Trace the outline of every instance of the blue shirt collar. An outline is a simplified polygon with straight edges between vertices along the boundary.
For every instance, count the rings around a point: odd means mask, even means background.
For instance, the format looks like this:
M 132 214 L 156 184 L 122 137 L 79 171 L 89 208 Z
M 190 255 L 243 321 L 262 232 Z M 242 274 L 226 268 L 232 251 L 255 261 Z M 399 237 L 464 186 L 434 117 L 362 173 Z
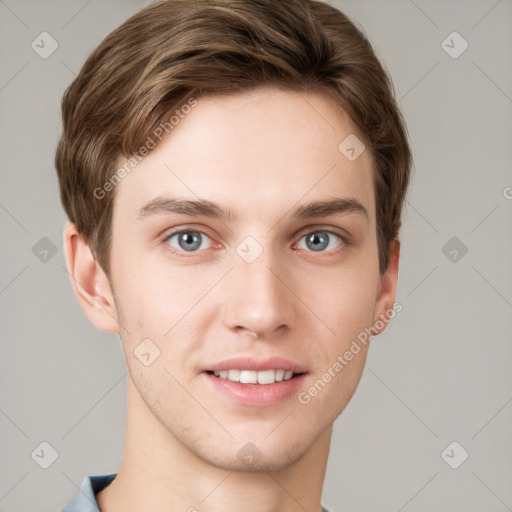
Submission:
M 104 475 L 88 476 L 84 478 L 77 494 L 60 512 L 100 512 L 96 499 L 96 494 L 109 485 L 113 481 L 117 474 L 116 473 Z
M 82 482 L 79 491 L 72 501 L 65 506 L 60 512 L 101 512 L 96 501 L 96 495 L 113 481 L 117 474 L 118 473 L 111 473 L 113 474 L 90 476 L 85 477 Z M 322 512 L 328 512 L 328 510 L 322 505 Z

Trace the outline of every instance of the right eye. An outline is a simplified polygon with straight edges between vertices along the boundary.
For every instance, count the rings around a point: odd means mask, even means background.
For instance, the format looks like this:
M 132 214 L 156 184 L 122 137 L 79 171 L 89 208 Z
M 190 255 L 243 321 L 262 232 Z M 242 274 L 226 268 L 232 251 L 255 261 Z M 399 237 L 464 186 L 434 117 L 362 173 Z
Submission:
M 206 239 L 212 242 L 210 238 L 206 234 L 199 231 L 187 230 L 181 230 L 170 234 L 169 236 L 165 238 L 164 243 L 167 243 L 180 252 L 197 252 L 201 249 L 209 248 L 211 244 L 205 247 Z

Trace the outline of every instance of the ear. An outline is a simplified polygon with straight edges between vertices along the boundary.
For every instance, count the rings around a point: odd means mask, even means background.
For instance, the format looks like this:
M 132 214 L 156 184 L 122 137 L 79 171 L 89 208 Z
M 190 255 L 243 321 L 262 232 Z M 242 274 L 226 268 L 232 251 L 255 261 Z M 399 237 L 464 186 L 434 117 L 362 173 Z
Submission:
M 371 332 L 375 335 L 381 334 L 386 328 L 391 317 L 391 312 L 394 312 L 394 308 L 397 284 L 398 276 L 399 259 L 400 249 L 400 241 L 397 239 L 391 242 L 389 252 L 389 262 L 388 267 L 380 279 L 380 286 L 379 293 L 377 297 L 376 304 Z
M 69 222 L 63 233 L 63 243 L 67 265 L 74 291 L 82 308 L 92 323 L 100 330 L 111 333 L 119 333 L 120 327 L 118 323 L 114 299 L 107 276 L 95 259 L 89 247 L 77 230 L 75 224 Z

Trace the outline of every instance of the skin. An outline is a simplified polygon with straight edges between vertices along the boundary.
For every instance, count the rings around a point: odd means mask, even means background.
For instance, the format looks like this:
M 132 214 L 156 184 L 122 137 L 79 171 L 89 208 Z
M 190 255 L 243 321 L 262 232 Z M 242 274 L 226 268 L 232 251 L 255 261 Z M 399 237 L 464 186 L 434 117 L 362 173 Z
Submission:
M 66 256 L 77 298 L 93 324 L 103 331 L 120 333 L 128 367 L 128 406 L 123 460 L 116 479 L 96 497 L 102 512 L 151 510 L 182 511 L 321 511 L 320 501 L 334 422 L 351 399 L 365 366 L 367 345 L 307 404 L 300 404 L 296 396 L 272 406 L 260 407 L 239 404 L 214 390 L 201 372 L 204 366 L 235 355 L 249 355 L 259 359 L 277 355 L 305 365 L 309 371 L 301 390 L 308 390 L 348 349 L 355 338 L 394 306 L 400 244 L 392 244 L 389 268 L 379 275 L 372 159 L 368 149 L 351 162 L 337 149 L 341 141 L 357 131 L 347 116 L 333 101 L 319 92 L 297 93 L 264 86 L 250 92 L 198 98 L 198 104 L 117 187 L 113 218 L 112 271 L 110 283 L 72 223 L 67 226 L 64 236 Z M 137 218 L 139 208 L 163 193 L 191 200 L 206 199 L 236 212 L 237 220 L 175 214 Z M 354 198 L 366 208 L 368 217 L 354 211 L 303 220 L 294 218 L 288 213 L 300 204 L 335 198 Z M 147 337 L 162 351 L 149 367 L 134 356 L 133 350 Z M 251 264 L 240 257 L 235 248 L 249 235 L 261 245 L 262 254 Z M 190 234 L 200 230 L 203 243 L 197 251 L 186 251 L 171 230 L 188 228 Z M 346 238 L 346 242 L 332 234 L 327 248 L 315 252 L 306 243 L 306 235 L 327 230 Z M 249 441 L 259 449 L 260 459 L 248 469 L 236 454 Z

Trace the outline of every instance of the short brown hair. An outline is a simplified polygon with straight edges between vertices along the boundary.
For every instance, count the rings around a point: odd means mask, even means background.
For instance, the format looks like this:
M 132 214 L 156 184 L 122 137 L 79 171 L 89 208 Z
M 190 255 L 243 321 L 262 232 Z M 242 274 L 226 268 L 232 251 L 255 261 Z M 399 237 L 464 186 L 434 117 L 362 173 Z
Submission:
M 88 57 L 79 74 L 67 88 L 62 99 L 63 132 L 55 156 L 62 204 L 70 220 L 88 243 L 98 262 L 109 277 L 114 187 L 100 198 L 96 192 L 113 177 L 120 155 L 129 158 L 168 117 L 170 113 L 191 98 L 207 94 L 226 94 L 240 92 L 264 85 L 272 85 L 295 91 L 324 91 L 342 107 L 359 131 L 373 156 L 379 269 L 382 274 L 388 267 L 390 242 L 398 238 L 403 201 L 407 189 L 412 161 L 405 124 L 396 103 L 392 82 L 377 58 L 367 38 L 342 12 L 319 0 L 162 0 L 154 3 L 141 10 L 108 35 Z

